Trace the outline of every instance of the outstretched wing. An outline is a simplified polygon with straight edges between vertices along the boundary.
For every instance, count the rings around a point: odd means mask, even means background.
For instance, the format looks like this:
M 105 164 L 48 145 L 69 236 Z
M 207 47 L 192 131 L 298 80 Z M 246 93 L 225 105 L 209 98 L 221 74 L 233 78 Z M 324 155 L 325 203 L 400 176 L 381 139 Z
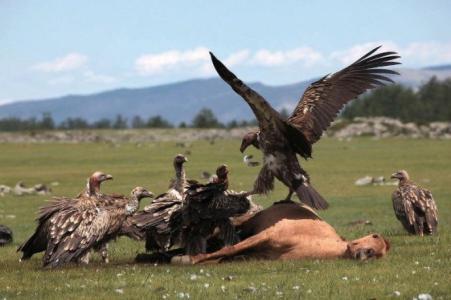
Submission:
M 260 130 L 264 130 L 271 126 L 273 127 L 277 126 L 277 123 L 281 123 L 283 121 L 279 113 L 271 107 L 271 105 L 259 94 L 244 83 L 234 74 L 220 61 L 210 52 L 210 54 L 214 67 L 221 78 L 232 87 L 232 89 L 244 99 L 248 104 L 251 108 L 259 123 Z
M 388 82 L 394 82 L 386 75 L 399 74 L 395 71 L 391 70 L 382 67 L 400 64 L 394 60 L 400 58 L 396 52 L 384 52 L 377 54 L 373 54 L 381 47 L 379 46 L 366 54 L 349 66 L 336 73 L 328 75 L 313 83 L 307 88 L 292 115 L 289 117 L 288 122 L 301 131 L 308 141 L 312 144 L 319 140 L 322 134 L 329 126 L 346 103 L 368 90 L 376 87 L 385 85 Z

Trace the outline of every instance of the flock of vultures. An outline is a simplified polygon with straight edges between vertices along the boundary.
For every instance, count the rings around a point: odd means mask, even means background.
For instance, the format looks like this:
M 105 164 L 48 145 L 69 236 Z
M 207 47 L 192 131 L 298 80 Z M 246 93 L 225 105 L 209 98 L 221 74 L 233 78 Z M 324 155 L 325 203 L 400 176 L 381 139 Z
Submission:
M 321 258 L 338 257 L 360 259 L 383 256 L 390 248 L 389 242 L 378 234 L 372 234 L 349 242 L 339 236 L 332 227 L 319 217 L 314 210 L 327 209 L 329 204 L 312 185 L 308 173 L 300 166 L 297 155 L 307 159 L 312 156 L 312 145 L 318 140 L 346 103 L 367 91 L 392 81 L 390 77 L 399 73 L 385 67 L 400 64 L 394 60 L 399 58 L 396 52 L 385 52 L 377 53 L 378 47 L 369 52 L 349 66 L 335 73 L 326 76 L 311 84 L 307 89 L 290 117 L 286 120 L 260 95 L 235 76 L 211 53 L 212 62 L 220 77 L 249 104 L 259 124 L 258 130 L 247 133 L 243 138 L 240 151 L 244 152 L 248 146 L 253 146 L 263 152 L 263 164 L 251 192 L 236 192 L 229 189 L 228 178 L 229 171 L 226 165 L 218 166 L 215 175 L 206 184 L 187 179 L 184 166 L 188 159 L 182 155 L 177 155 L 173 162 L 175 176 L 166 192 L 156 197 L 143 210 L 139 210 L 140 199 L 155 195 L 144 187 L 135 187 L 129 196 L 103 194 L 100 189 L 103 182 L 112 179 L 112 175 L 96 172 L 89 177 L 86 187 L 77 197 L 57 197 L 39 210 L 37 227 L 33 235 L 17 249 L 22 252 L 22 261 L 39 252 L 44 252 L 43 265 L 47 267 L 55 267 L 73 263 L 89 263 L 91 251 L 99 252 L 104 262 L 108 262 L 108 242 L 120 236 L 127 236 L 133 239 L 144 241 L 147 254 L 138 255 L 137 260 L 181 263 L 218 262 L 239 256 L 267 259 L 297 259 L 317 257 Z M 435 234 L 437 226 L 437 210 L 430 192 L 417 186 L 411 181 L 406 171 L 401 170 L 391 176 L 399 180 L 399 185 L 392 197 L 395 214 L 409 234 Z M 255 194 L 269 194 L 273 188 L 275 177 L 289 189 L 286 198 L 265 209 L 253 203 L 250 197 Z M 294 194 L 299 198 L 301 204 L 291 200 Z

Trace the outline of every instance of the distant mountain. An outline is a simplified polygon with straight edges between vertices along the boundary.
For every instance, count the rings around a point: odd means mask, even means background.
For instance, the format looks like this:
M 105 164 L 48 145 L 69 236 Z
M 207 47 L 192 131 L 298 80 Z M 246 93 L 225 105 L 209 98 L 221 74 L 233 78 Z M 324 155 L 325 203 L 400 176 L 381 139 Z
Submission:
M 251 119 L 253 115 L 249 107 L 220 78 L 198 79 L 151 87 L 129 89 L 124 88 L 87 95 L 71 95 L 49 99 L 29 100 L 0 105 L 0 118 L 13 116 L 22 118 L 39 117 L 45 112 L 50 112 L 56 122 L 60 122 L 69 117 L 81 117 L 91 122 L 104 118 L 113 119 L 118 113 L 130 120 L 134 116 L 138 115 L 146 119 L 151 116 L 160 115 L 175 124 L 185 121 L 190 122 L 196 113 L 203 107 L 211 108 L 221 121 Z M 271 86 L 260 83 L 252 83 L 251 86 L 269 100 L 276 109 L 286 108 L 291 109 L 295 106 L 300 96 L 313 79 L 289 85 Z M 399 69 L 401 75 L 394 78 L 397 82 L 414 88 L 425 82 L 432 76 L 437 76 L 440 80 L 451 76 L 451 65 L 445 65 L 422 69 Z

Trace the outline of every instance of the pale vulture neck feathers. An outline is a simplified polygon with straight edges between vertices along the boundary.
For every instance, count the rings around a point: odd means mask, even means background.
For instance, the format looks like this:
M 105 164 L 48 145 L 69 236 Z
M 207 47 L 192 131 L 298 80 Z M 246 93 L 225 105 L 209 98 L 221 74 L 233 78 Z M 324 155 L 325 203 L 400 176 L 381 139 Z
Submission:
M 182 162 L 175 161 L 174 163 L 174 167 L 176 175 L 175 183 L 174 188 L 176 190 L 182 195 L 184 193 L 184 189 L 186 185 L 186 174 L 185 169 Z

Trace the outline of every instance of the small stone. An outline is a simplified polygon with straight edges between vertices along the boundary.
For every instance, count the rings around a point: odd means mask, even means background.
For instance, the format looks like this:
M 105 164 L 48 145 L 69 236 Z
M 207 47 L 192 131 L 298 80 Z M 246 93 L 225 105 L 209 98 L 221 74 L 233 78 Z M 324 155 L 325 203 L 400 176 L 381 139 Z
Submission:
M 120 294 L 124 294 L 124 293 L 123 289 L 115 289 L 115 292 Z
M 343 279 L 341 280 L 347 281 L 348 279 L 349 278 L 345 276 L 341 278 Z
M 301 287 L 297 285 L 292 287 L 294 291 L 295 290 L 299 290 L 300 288 Z
M 193 280 L 191 281 L 197 280 L 198 276 L 195 274 L 191 274 L 190 276 L 190 280 Z
M 417 298 L 419 300 L 431 300 L 433 299 L 431 295 L 426 293 L 422 293 L 418 295 Z
M 398 297 L 402 294 L 398 291 L 394 291 L 393 294 Z

